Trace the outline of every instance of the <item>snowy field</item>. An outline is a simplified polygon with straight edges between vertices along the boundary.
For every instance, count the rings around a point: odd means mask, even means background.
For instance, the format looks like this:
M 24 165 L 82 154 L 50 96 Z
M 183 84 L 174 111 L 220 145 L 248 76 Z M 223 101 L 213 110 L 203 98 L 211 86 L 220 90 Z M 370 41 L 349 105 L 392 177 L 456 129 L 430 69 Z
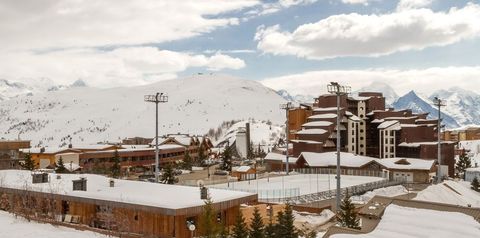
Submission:
M 13 215 L 3 211 L 0 211 L 0 225 L 1 229 L 0 233 L 0 237 L 30 238 L 97 238 L 107 238 L 107 236 L 96 233 L 89 231 L 82 231 L 60 226 L 54 226 L 49 224 L 45 224 L 34 222 L 29 222 L 23 218 L 20 217 L 16 218 Z
M 259 198 L 271 198 L 297 196 L 316 193 L 330 190 L 336 188 L 336 180 L 334 175 L 322 174 L 299 174 L 295 175 L 265 178 L 249 181 L 233 182 L 209 186 L 216 188 L 221 188 L 249 192 L 258 193 Z M 348 187 L 382 180 L 383 179 L 378 177 L 352 176 L 342 175 L 341 180 L 341 187 Z
M 445 181 L 444 183 L 435 185 L 431 185 L 424 190 L 419 192 L 417 196 L 414 200 L 418 200 L 436 202 L 462 206 L 466 206 L 470 205 L 473 207 L 480 208 L 480 193 L 470 189 L 470 183 L 462 181 L 457 182 L 453 181 Z
M 381 238 L 388 237 L 403 238 L 424 237 L 447 238 L 453 237 L 462 238 L 479 237 L 480 223 L 476 222 L 473 217 L 460 213 L 429 210 L 404 207 L 391 204 L 386 208 L 385 213 L 376 229 L 370 233 L 361 235 L 339 234 L 331 236 L 331 238 Z

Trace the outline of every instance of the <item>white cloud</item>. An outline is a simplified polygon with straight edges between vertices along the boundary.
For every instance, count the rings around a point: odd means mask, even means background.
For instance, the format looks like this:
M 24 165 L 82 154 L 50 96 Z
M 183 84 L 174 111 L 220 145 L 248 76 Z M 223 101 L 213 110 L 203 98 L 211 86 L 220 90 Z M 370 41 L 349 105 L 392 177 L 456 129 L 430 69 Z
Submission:
M 266 27 L 259 27 L 254 40 L 258 41 L 257 48 L 263 52 L 278 55 L 293 55 L 310 59 L 322 59 L 349 56 L 377 56 L 386 55 L 401 51 L 418 50 L 433 46 L 443 46 L 458 42 L 465 39 L 469 39 L 480 35 L 480 9 L 480 5 L 470 3 L 461 9 L 453 8 L 446 12 L 434 12 L 429 9 L 407 9 L 402 11 L 379 15 L 362 15 L 354 13 L 348 14 L 334 15 L 315 23 L 305 24 L 300 26 L 292 32 L 284 31 L 277 25 Z
M 238 24 L 239 20 L 222 14 L 251 7 L 261 3 L 256 0 L 180 0 L 134 0 L 113 0 L 91 1 L 69 0 L 26 0 L 22 1 L 14 0 L 1 0 L 0 5 L 0 44 L 3 49 L 31 49 L 81 47 L 91 47 L 109 45 L 133 45 L 157 42 L 163 42 L 186 38 L 212 31 L 220 27 Z
M 176 74 L 192 67 L 204 67 L 213 71 L 225 69 L 242 69 L 245 65 L 243 60 L 219 53 L 209 56 L 162 50 L 152 47 L 124 47 L 108 51 L 95 50 L 90 48 L 63 50 L 44 53 L 32 53 L 26 51 L 0 55 L 0 77 L 16 81 L 42 77 L 52 79 L 55 83 L 68 84 L 78 79 L 82 79 L 92 86 L 106 87 L 139 85 L 159 80 L 176 78 Z
M 347 4 L 359 4 L 368 5 L 368 2 L 373 0 L 342 0 L 342 3 Z
M 456 86 L 475 91 L 480 94 L 480 84 L 478 84 L 480 77 L 480 66 L 475 67 L 453 67 L 404 70 L 377 69 L 355 70 L 336 70 L 314 71 L 271 78 L 260 81 L 265 85 L 275 90 L 286 89 L 292 94 L 314 95 L 314 96 L 326 93 L 326 85 L 333 81 L 352 86 L 352 91 L 357 90 L 374 82 L 380 81 L 388 84 L 395 89 L 398 94 L 403 94 L 413 90 L 429 95 L 436 90 Z
M 410 9 L 426 7 L 431 5 L 433 1 L 434 0 L 400 0 L 397 6 L 397 11 L 407 10 Z

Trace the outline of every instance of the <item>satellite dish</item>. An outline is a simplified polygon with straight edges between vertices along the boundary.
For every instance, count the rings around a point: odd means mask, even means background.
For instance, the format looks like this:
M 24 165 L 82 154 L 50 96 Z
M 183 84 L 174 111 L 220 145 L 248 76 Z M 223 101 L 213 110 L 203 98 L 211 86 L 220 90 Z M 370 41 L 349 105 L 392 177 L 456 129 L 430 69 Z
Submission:
M 203 187 L 205 183 L 204 182 L 203 180 L 199 180 L 198 179 L 197 184 L 199 187 Z
M 193 224 L 190 224 L 188 227 L 188 228 L 190 231 L 194 231 L 196 228 L 197 227 Z

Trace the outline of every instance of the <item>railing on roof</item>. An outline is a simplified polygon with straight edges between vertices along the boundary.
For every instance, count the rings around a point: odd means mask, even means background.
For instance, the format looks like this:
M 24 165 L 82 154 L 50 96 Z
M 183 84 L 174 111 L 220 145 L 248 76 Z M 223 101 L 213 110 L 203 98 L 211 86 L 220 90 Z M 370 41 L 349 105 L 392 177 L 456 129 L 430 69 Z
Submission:
M 363 176 L 372 177 L 378 177 L 385 178 L 386 174 L 382 171 L 374 170 L 369 170 L 349 169 L 341 169 L 341 175 Z M 336 169 L 334 168 L 298 168 L 293 171 L 303 174 L 331 174 L 336 175 Z

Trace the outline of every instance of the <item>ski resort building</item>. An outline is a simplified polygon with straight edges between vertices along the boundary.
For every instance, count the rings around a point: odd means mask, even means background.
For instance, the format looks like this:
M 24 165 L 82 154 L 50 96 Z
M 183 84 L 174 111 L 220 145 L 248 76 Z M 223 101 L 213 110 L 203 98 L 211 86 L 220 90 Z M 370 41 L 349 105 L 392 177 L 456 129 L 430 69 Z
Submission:
M 386 109 L 385 104 L 385 99 L 381 93 L 367 92 L 361 92 L 356 96 L 340 96 L 340 125 L 337 125 L 337 118 L 336 95 L 327 94 L 317 97 L 311 107 L 304 105 L 292 110 L 293 113 L 289 115 L 289 125 L 293 126 L 289 135 L 293 144 L 293 156 L 297 157 L 303 152 L 314 152 L 318 153 L 336 151 L 337 130 L 340 130 L 341 137 L 340 146 L 342 151 L 362 156 L 368 156 L 382 159 L 402 157 L 432 160 L 437 160 L 437 119 L 428 119 L 428 113 L 413 113 L 410 109 L 402 110 Z M 443 141 L 441 145 L 442 149 L 442 165 L 446 165 L 450 176 L 454 176 L 454 143 L 449 141 Z M 301 125 L 299 128 L 294 125 Z
M 30 146 L 30 141 L 20 140 L 0 140 L 0 169 L 12 169 L 19 168 L 20 166 L 20 162 L 24 160 L 24 157 L 22 153 L 22 149 L 29 148 Z
M 197 228 L 193 233 L 195 237 L 202 235 L 199 223 L 205 202 L 199 187 L 192 187 L 113 179 L 98 175 L 84 174 L 80 175 L 70 174 L 38 174 L 20 170 L 2 170 L 0 174 L 2 181 L 0 188 L 1 199 L 0 208 L 33 219 L 45 222 L 101 232 L 117 236 L 121 234 L 130 237 L 191 237 L 192 233 L 186 226 L 193 223 Z M 211 198 L 217 222 L 227 226 L 233 225 L 241 204 L 255 203 L 258 195 L 250 193 L 217 189 L 208 189 L 207 195 Z

